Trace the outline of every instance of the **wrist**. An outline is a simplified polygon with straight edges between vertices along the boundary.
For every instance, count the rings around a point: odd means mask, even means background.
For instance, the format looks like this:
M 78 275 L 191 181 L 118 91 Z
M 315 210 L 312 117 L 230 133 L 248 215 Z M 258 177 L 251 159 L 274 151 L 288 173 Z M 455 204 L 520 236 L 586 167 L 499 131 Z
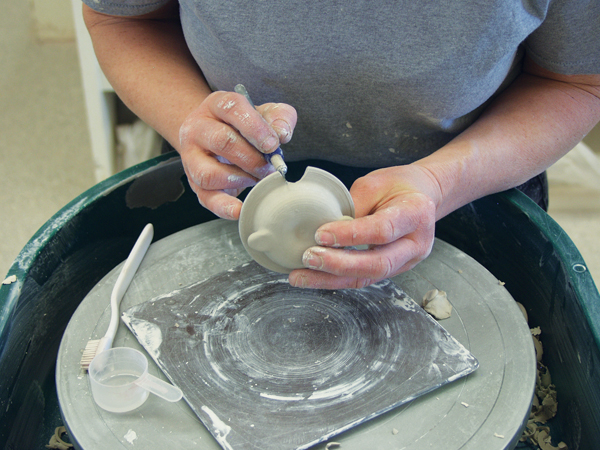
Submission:
M 425 174 L 430 180 L 432 198 L 436 205 L 436 220 L 440 219 L 448 214 L 485 194 L 481 190 L 481 185 L 478 181 L 478 171 L 476 165 L 472 163 L 478 160 L 476 147 L 469 142 L 452 142 L 428 156 L 411 164 Z

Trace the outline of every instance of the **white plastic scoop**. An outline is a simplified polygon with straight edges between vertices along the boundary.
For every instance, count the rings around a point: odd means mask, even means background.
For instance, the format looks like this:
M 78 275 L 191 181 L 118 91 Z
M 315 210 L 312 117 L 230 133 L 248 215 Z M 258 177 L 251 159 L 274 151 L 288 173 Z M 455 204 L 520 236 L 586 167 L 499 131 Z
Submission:
M 117 347 L 103 351 L 96 356 L 90 365 L 88 370 L 93 398 L 98 405 L 103 409 L 110 412 L 121 413 L 133 410 L 141 406 L 147 399 L 150 392 L 169 402 L 179 401 L 182 397 L 182 390 L 148 373 L 148 361 L 144 354 L 135 349 L 127 347 Z

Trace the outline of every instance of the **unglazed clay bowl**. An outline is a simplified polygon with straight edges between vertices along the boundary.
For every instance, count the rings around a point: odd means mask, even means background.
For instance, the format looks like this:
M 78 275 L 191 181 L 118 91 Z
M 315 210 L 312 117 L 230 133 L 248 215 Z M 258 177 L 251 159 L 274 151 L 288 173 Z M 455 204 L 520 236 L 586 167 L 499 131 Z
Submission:
M 276 172 L 263 179 L 250 192 L 245 200 L 241 210 L 239 222 L 239 231 L 242 243 L 252 258 L 267 269 L 282 273 L 288 273 L 297 268 L 303 268 L 302 255 L 310 247 L 317 245 L 314 237 L 317 229 L 322 225 L 329 222 L 354 218 L 354 205 L 349 192 L 340 180 L 326 171 L 309 166 L 300 180 L 294 183 L 287 182 L 282 175 Z

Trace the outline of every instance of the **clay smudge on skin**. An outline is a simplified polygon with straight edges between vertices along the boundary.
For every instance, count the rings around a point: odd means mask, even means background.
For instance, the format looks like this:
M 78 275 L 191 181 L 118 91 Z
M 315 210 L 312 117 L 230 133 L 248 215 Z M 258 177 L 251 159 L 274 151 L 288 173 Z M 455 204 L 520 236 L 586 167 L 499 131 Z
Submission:
M 291 139 L 291 135 L 292 133 L 290 132 L 285 128 L 278 126 L 272 125 L 272 127 L 277 133 L 280 139 L 283 143 L 287 142 Z
M 188 141 L 192 126 L 188 122 L 184 122 L 180 128 L 179 133 L 179 137 L 180 145 L 183 145 L 182 146 Z
M 230 110 L 231 109 L 237 104 L 234 100 L 230 100 L 226 101 L 224 100 L 220 100 L 222 101 L 218 102 L 217 107 L 218 107 L 226 111 Z
M 233 131 L 229 130 L 228 129 L 227 133 L 226 133 L 228 138 L 231 143 L 236 143 L 238 139 L 238 137 Z
M 225 205 L 221 205 L 217 209 L 213 211 L 215 214 L 221 218 L 229 220 L 234 219 L 235 219 L 234 212 L 236 208 L 236 204 L 229 203 Z M 232 192 L 229 192 L 229 195 L 234 196 Z M 234 200 L 239 202 L 239 200 Z
M 221 163 L 229 165 L 232 165 L 232 163 L 226 158 L 220 155 L 216 155 L 215 158 L 216 159 Z
M 198 170 L 191 170 L 190 169 L 189 174 L 195 184 L 201 187 L 204 179 L 205 177 L 205 173 L 199 168 L 195 168 Z
M 247 113 L 240 114 L 236 112 L 232 113 L 239 118 L 242 123 L 246 123 L 250 118 L 250 114 L 246 112 Z
M 232 174 L 227 177 L 227 179 L 228 183 L 232 184 L 237 187 L 247 187 L 256 184 L 256 182 L 252 179 L 248 177 Z
M 277 171 L 276 170 L 271 164 L 268 163 L 263 166 L 262 166 L 255 170 L 257 174 L 260 179 L 264 178 L 269 175 Z

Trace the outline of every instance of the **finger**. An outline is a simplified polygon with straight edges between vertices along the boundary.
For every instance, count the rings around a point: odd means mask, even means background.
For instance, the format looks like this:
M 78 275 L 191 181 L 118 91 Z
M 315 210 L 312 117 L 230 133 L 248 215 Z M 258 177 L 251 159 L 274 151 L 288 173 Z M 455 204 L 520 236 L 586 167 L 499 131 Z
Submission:
M 380 280 L 368 279 L 361 279 L 350 277 L 340 277 L 330 274 L 322 272 L 318 272 L 306 269 L 299 269 L 291 272 L 289 276 L 289 282 L 292 286 L 301 288 L 324 289 L 359 289 L 370 285 Z
M 297 112 L 292 106 L 282 103 L 268 103 L 263 105 L 258 106 L 257 109 L 261 114 L 265 120 L 277 133 L 281 144 L 287 143 L 291 140 L 297 121 Z
M 317 244 L 330 247 L 343 247 L 363 245 L 384 245 L 398 240 L 403 236 L 413 233 L 417 229 L 424 228 L 428 230 L 434 226 L 435 206 L 429 198 L 419 193 L 412 193 L 406 195 L 400 203 L 381 209 L 370 215 L 349 221 L 338 221 L 325 224 L 319 228 L 315 234 Z
M 186 155 L 184 162 L 184 168 L 190 182 L 199 188 L 205 190 L 242 189 L 253 186 L 257 183 L 257 178 L 250 175 L 238 167 L 234 165 L 219 162 L 216 158 L 212 157 L 201 152 L 198 152 L 191 155 Z
M 184 148 L 191 149 L 185 152 L 201 161 L 208 156 L 228 161 L 231 165 L 236 166 L 257 179 L 262 179 L 274 170 L 272 166 L 264 160 L 264 156 L 251 145 L 231 126 L 215 120 L 199 122 L 186 123 L 186 127 L 198 127 L 191 130 L 187 129 L 180 133 L 185 141 Z
M 304 253 L 302 261 L 305 267 L 322 272 L 326 272 L 341 277 L 347 277 L 377 280 L 385 279 L 412 268 L 430 254 L 433 243 L 433 235 L 424 238 L 414 239 L 405 237 L 389 244 L 374 247 L 368 250 L 337 249 L 322 247 L 311 247 Z
M 241 135 L 257 149 L 263 153 L 270 153 L 277 149 L 280 143 L 279 138 L 276 132 L 267 122 L 263 117 L 248 101 L 244 96 L 233 92 L 216 92 L 210 95 L 215 97 L 207 102 L 208 107 L 213 116 L 229 124 L 239 131 Z
M 201 205 L 212 212 L 219 217 L 228 220 L 238 220 L 243 202 L 235 197 L 241 192 L 237 190 L 229 191 L 221 191 L 217 190 L 211 191 L 201 189 L 196 186 L 192 186 L 192 189 L 196 194 Z

